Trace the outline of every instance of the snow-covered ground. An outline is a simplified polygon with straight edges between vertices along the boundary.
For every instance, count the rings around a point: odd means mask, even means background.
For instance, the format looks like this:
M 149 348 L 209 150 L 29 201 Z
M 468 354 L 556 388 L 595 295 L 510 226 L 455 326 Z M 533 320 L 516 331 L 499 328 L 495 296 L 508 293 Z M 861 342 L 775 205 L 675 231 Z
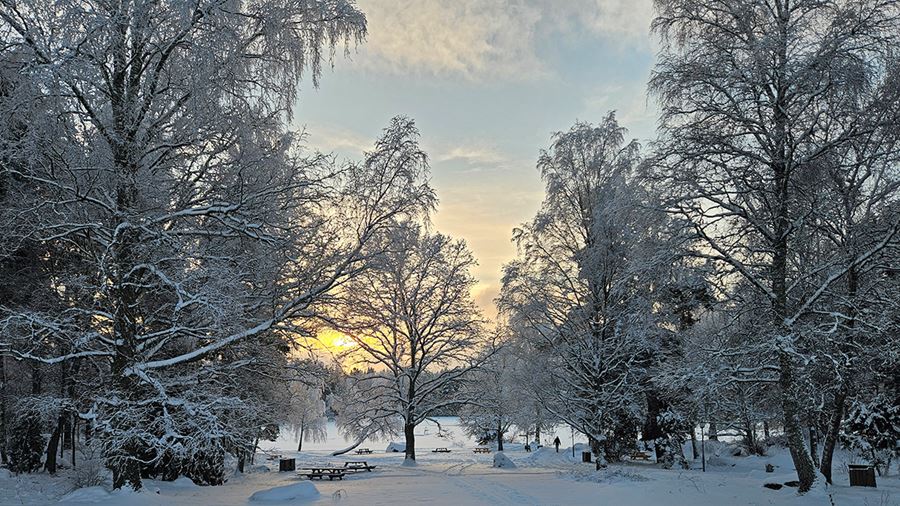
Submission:
M 505 453 L 517 467 L 513 469 L 493 468 L 494 454 L 473 454 L 474 443 L 462 433 L 454 418 L 442 418 L 445 436 L 438 436 L 435 425 L 419 426 L 417 442 L 418 466 L 404 467 L 402 453 L 384 453 L 388 441 L 368 441 L 362 445 L 376 451 L 373 455 L 329 457 L 329 452 L 348 445 L 330 425 L 328 442 L 304 444 L 304 453 L 296 453 L 296 441 L 288 437 L 266 444 L 264 451 L 298 458 L 298 467 L 324 464 L 341 465 L 348 460 L 364 460 L 379 467 L 373 472 L 349 475 L 342 481 L 314 481 L 318 494 L 294 473 L 277 473 L 277 462 L 261 452 L 251 473 L 231 477 L 223 487 L 199 487 L 184 478 L 170 483 L 147 480 L 142 493 L 108 492 L 104 486 L 74 491 L 66 471 L 54 478 L 44 474 L 13 476 L 0 469 L 0 504 L 87 504 L 155 506 L 205 505 L 304 504 L 390 505 L 418 504 L 487 505 L 656 505 L 660 506 L 773 505 L 900 506 L 900 478 L 878 478 L 878 489 L 850 488 L 847 483 L 846 463 L 840 455 L 836 464 L 837 483 L 826 492 L 823 486 L 801 498 L 788 486 L 776 491 L 763 488 L 762 484 L 796 479 L 786 451 L 774 449 L 768 457 L 731 457 L 726 444 L 712 444 L 707 447 L 708 464 L 706 474 L 697 469 L 687 471 L 658 469 L 654 464 L 630 463 L 613 466 L 597 473 L 592 466 L 573 459 L 570 447 L 556 452 L 550 447 L 526 454 L 521 444 L 510 444 Z M 451 454 L 430 452 L 435 447 L 451 448 Z M 767 462 L 776 466 L 775 473 L 764 473 Z M 568 444 L 568 430 L 557 434 Z

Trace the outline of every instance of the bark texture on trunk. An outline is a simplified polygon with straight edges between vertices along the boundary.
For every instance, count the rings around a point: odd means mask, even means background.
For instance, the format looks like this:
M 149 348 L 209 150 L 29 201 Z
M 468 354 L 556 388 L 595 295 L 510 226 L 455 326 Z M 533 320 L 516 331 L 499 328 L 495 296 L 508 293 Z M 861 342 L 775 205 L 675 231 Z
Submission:
M 404 424 L 405 444 L 405 459 L 408 460 L 415 461 L 415 435 L 414 433 L 415 425 L 408 422 Z
M 51 474 L 55 474 L 57 469 L 57 455 L 59 451 L 61 433 L 64 427 L 64 421 L 62 417 L 60 417 L 52 433 L 47 446 L 45 465 L 44 467 L 47 472 Z

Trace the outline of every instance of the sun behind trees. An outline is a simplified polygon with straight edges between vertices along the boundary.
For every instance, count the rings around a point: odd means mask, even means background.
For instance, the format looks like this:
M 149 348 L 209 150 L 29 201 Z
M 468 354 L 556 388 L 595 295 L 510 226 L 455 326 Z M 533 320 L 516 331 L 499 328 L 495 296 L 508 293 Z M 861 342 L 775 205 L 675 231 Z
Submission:
M 316 83 L 324 60 L 338 45 L 359 42 L 365 34 L 365 17 L 350 3 L 336 0 L 309 3 L 267 1 L 242 3 L 200 2 L 186 9 L 170 3 L 120 2 L 85 11 L 76 4 L 2 4 L 0 14 L 8 44 L 4 45 L 1 208 L 3 269 L 34 289 L 8 293 L 0 304 L 0 350 L 24 361 L 4 373 L 9 377 L 31 373 L 32 389 L 17 393 L 21 406 L 38 404 L 54 428 L 48 456 L 79 422 L 87 424 L 118 486 L 141 487 L 141 476 L 189 476 L 201 483 L 222 483 L 226 453 L 237 457 L 240 466 L 254 450 L 261 426 L 280 423 L 268 402 L 278 384 L 259 379 L 283 365 L 296 336 L 310 333 L 306 325 L 320 299 L 383 253 L 384 235 L 434 206 L 434 195 L 419 167 L 392 156 L 414 141 L 411 121 L 393 120 L 367 163 L 337 166 L 330 157 L 303 151 L 301 139 L 284 128 L 302 76 L 308 72 Z
M 350 352 L 357 366 L 368 370 L 349 376 L 346 393 L 336 411 L 336 421 L 343 431 L 359 441 L 375 435 L 393 435 L 401 427 L 405 440 L 405 459 L 411 463 L 416 459 L 414 429 L 424 420 L 473 400 L 461 386 L 468 380 L 468 374 L 489 356 L 484 352 L 490 343 L 483 318 L 472 300 L 471 291 L 476 281 L 471 273 L 475 260 L 464 242 L 428 230 L 418 223 L 407 223 L 384 238 L 384 253 L 371 267 L 344 285 L 339 292 L 331 325 L 353 339 L 358 348 Z
M 361 444 L 404 435 L 404 465 L 417 464 L 417 427 L 440 416 L 457 416 L 467 436 L 506 453 L 486 481 L 514 475 L 513 460 L 552 472 L 529 473 L 528 482 L 563 472 L 579 476 L 565 488 L 615 486 L 601 468 L 637 468 L 677 483 L 698 467 L 697 433 L 723 439 L 719 448 L 747 456 L 785 457 L 778 465 L 796 474 L 800 494 L 833 482 L 836 461 L 860 459 L 886 474 L 900 456 L 900 36 L 900 0 L 656 0 L 652 32 L 660 41 L 647 92 L 661 106 L 656 141 L 633 141 L 614 111 L 553 134 L 535 162 L 543 187 L 538 210 L 511 233 L 516 256 L 503 267 L 496 322 L 487 321 L 473 296 L 477 261 L 466 242 L 433 229 L 438 200 L 416 122 L 406 116 L 379 116 L 371 146 L 356 148 L 348 160 L 310 149 L 294 122 L 302 81 L 318 86 L 324 67 L 364 42 L 368 22 L 353 0 L 0 1 L 0 484 L 14 478 L 5 469 L 39 480 L 75 479 L 78 489 L 110 482 L 114 490 L 186 477 L 199 485 L 224 485 L 230 472 L 254 471 L 254 458 L 286 433 L 294 433 L 282 456 L 330 462 Z M 435 158 L 458 169 L 503 168 L 478 181 L 499 185 L 491 195 L 516 192 L 511 158 L 475 141 L 449 147 L 437 138 Z M 441 446 L 427 455 L 456 473 L 405 470 L 391 478 L 445 479 L 457 488 L 479 455 Z M 571 433 L 573 452 L 523 454 Z M 575 434 L 583 435 L 597 469 L 581 472 Z M 473 52 L 494 57 L 492 42 L 515 39 L 491 33 Z M 379 455 L 378 467 L 357 463 L 356 470 L 400 466 L 399 456 Z M 382 39 L 367 56 L 378 67 L 391 49 Z M 563 67 L 536 68 L 535 81 L 555 79 Z M 340 361 L 321 362 L 326 332 Z M 465 1 L 466 18 L 496 14 Z M 332 448 L 331 422 L 350 448 Z M 400 23 L 412 23 L 415 2 L 405 2 Z M 516 45 L 516 58 L 531 64 L 522 52 L 544 36 Z M 468 136 L 486 126 L 463 114 Z M 475 28 L 451 33 L 454 41 L 479 34 Z M 435 64 L 404 46 L 404 58 Z M 402 26 L 417 37 L 434 25 Z M 346 103 L 355 114 L 373 104 Z M 515 502 L 533 502 L 504 486 Z M 481 87 L 472 74 L 461 88 Z

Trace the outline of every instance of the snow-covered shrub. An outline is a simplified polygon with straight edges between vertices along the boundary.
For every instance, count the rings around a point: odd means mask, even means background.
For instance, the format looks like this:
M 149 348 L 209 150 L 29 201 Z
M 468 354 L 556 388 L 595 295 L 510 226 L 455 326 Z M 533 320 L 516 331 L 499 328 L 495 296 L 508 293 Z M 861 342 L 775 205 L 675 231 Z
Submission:
M 107 476 L 107 471 L 105 467 L 101 453 L 95 444 L 91 443 L 87 443 L 81 447 L 81 458 L 71 474 L 73 486 L 77 489 L 102 485 Z
M 24 407 L 15 414 L 8 431 L 9 441 L 8 450 L 9 466 L 10 470 L 16 473 L 29 472 L 34 472 L 40 469 L 42 462 L 42 457 L 46 442 L 42 432 L 42 426 L 40 413 Z
M 842 440 L 845 447 L 860 455 L 874 465 L 880 476 L 886 474 L 889 470 L 893 459 L 900 456 L 900 449 L 897 445 L 900 440 L 900 405 L 885 395 L 881 394 L 866 402 L 858 401 L 852 405 L 844 422 Z
M 670 408 L 662 412 L 657 417 L 657 422 L 660 432 L 669 436 L 667 437 L 661 437 L 654 440 L 654 445 L 660 458 L 659 462 L 663 468 L 670 469 L 677 463 L 681 468 L 686 469 L 689 467 L 683 455 L 683 447 L 685 440 L 685 435 L 690 429 L 690 424 L 680 412 L 674 409 Z

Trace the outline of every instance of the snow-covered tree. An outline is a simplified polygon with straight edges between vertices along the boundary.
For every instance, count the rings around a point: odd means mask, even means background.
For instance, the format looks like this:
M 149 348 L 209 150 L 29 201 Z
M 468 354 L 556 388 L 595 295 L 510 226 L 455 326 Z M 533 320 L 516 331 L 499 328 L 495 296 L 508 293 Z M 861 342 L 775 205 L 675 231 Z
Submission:
M 303 442 L 323 442 L 327 437 L 327 419 L 325 415 L 325 405 L 322 388 L 318 385 L 309 385 L 296 381 L 290 385 L 290 407 L 288 419 L 298 441 L 298 452 L 302 450 Z
M 864 139 L 896 110 L 877 121 L 865 120 L 865 114 L 882 115 L 884 100 L 896 104 L 895 54 L 898 42 L 898 2 L 858 0 L 843 2 L 806 0 L 736 1 L 723 3 L 709 0 L 656 0 L 658 16 L 652 25 L 664 45 L 650 84 L 662 107 L 662 136 L 656 163 L 672 196 L 670 208 L 688 223 L 702 244 L 695 253 L 716 263 L 724 278 L 743 278 L 742 288 L 757 290 L 761 304 L 755 309 L 767 319 L 768 352 L 758 358 L 772 357 L 766 367 L 776 367 L 784 429 L 802 492 L 810 489 L 816 474 L 802 437 L 802 366 L 811 348 L 799 326 L 821 307 L 815 306 L 830 289 L 845 280 L 854 268 L 865 268 L 888 244 L 897 233 L 897 222 L 885 225 L 878 240 L 846 254 L 839 261 L 833 256 L 800 258 L 806 232 L 817 220 L 816 211 L 803 204 L 808 191 L 820 182 L 820 167 L 833 162 L 836 154 L 859 139 Z M 845 114 L 853 108 L 864 114 Z
M 505 267 L 500 305 L 511 326 L 531 341 L 535 356 L 542 358 L 549 375 L 544 408 L 586 435 L 599 462 L 617 457 L 636 442 L 637 424 L 643 409 L 643 388 L 648 353 L 660 347 L 662 320 L 655 307 L 655 300 L 662 291 L 673 256 L 673 248 L 667 243 L 668 221 L 665 214 L 652 210 L 651 196 L 637 179 L 638 149 L 636 142 L 625 143 L 625 132 L 612 113 L 597 126 L 581 123 L 555 136 L 550 150 L 543 152 L 538 163 L 546 186 L 546 196 L 537 217 L 515 233 L 521 255 Z
M 29 129 L 3 132 L 0 158 L 19 161 L 1 168 L 6 193 L 0 219 L 15 226 L 3 227 L 3 259 L 26 243 L 68 263 L 50 276 L 56 303 L 35 305 L 4 301 L 0 313 L 0 349 L 18 358 L 50 366 L 63 363 L 88 364 L 95 372 L 96 386 L 83 403 L 81 417 L 91 420 L 114 475 L 114 486 L 140 487 L 141 469 L 210 461 L 215 469 L 228 451 L 237 455 L 252 450 L 267 403 L 250 397 L 246 372 L 258 367 L 259 349 L 287 351 L 294 337 L 312 334 L 311 319 L 327 295 L 381 254 L 379 236 L 433 206 L 434 196 L 420 168 L 403 157 L 416 135 L 410 120 L 394 119 L 366 161 L 337 167 L 330 157 L 302 152 L 302 137 L 285 130 L 303 76 L 316 83 L 335 49 L 359 42 L 365 34 L 365 18 L 350 0 L 263 0 L 234 3 L 215 0 L 185 4 L 129 1 L 87 6 L 77 2 L 44 1 L 0 4 L 0 30 L 4 35 L 5 65 L 15 65 L 25 84 L 10 88 L 0 103 L 5 129 L 17 126 L 7 118 L 30 114 Z
M 485 443 L 492 440 L 496 440 L 498 451 L 503 451 L 504 437 L 516 421 L 525 418 L 520 412 L 524 409 L 531 410 L 530 397 L 518 381 L 516 370 L 520 366 L 519 358 L 515 356 L 510 348 L 500 348 L 479 368 L 471 373 L 462 387 L 462 393 L 468 397 L 468 401 L 459 411 L 460 422 L 465 428 L 467 433 Z
M 369 269 L 347 282 L 340 291 L 331 321 L 335 328 L 355 340 L 354 359 L 370 370 L 350 378 L 353 397 L 345 398 L 345 411 L 357 414 L 349 417 L 339 413 L 338 423 L 352 426 L 344 430 L 364 435 L 372 427 L 392 427 L 392 420 L 401 420 L 406 443 L 406 461 L 415 461 L 415 426 L 442 409 L 461 404 L 465 398 L 458 387 L 470 371 L 489 356 L 478 353 L 485 340 L 482 331 L 482 318 L 471 297 L 475 280 L 470 272 L 476 262 L 463 241 L 427 231 L 421 226 L 410 222 L 385 239 L 385 254 Z M 352 428 L 356 424 L 363 425 L 363 430 Z

